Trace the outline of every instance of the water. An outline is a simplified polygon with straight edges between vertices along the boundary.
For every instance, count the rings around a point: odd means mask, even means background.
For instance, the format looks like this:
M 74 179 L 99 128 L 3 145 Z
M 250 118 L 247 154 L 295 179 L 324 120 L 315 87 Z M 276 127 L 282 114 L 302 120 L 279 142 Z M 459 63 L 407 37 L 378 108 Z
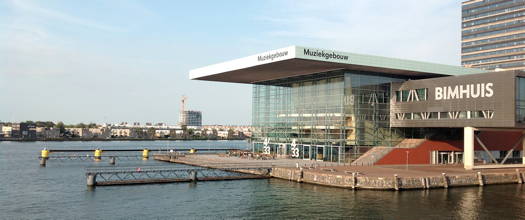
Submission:
M 34 142 L 25 143 L 0 142 L 0 219 L 194 219 L 219 219 L 252 218 L 267 219 L 286 218 L 303 219 L 307 218 L 408 219 L 525 219 L 525 187 L 521 185 L 507 185 L 476 187 L 394 192 L 388 191 L 355 191 L 297 183 L 274 179 L 187 183 L 100 187 L 89 191 L 85 184 L 84 168 L 94 162 L 65 162 L 49 161 L 46 168 L 39 168 L 37 157 L 42 147 L 46 146 L 53 149 L 78 147 L 87 148 L 143 148 L 194 147 L 247 148 L 247 143 L 240 141 L 166 141 L 132 142 L 123 141 L 119 142 Z M 150 161 L 117 161 L 117 166 L 167 165 L 165 163 Z

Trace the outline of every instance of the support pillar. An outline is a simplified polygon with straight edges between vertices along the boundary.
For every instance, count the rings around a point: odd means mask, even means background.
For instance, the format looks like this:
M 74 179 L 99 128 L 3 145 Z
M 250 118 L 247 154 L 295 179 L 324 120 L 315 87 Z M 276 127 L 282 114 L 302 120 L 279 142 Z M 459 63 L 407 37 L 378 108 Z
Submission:
M 192 182 L 196 182 L 197 180 L 197 171 L 195 170 L 193 170 L 189 172 L 189 178 Z
M 115 165 L 116 161 L 116 158 L 114 157 L 110 157 L 109 160 L 109 164 L 111 165 Z
M 467 170 L 472 170 L 474 166 L 474 128 L 472 127 L 464 127 L 464 144 L 463 148 L 464 148 L 463 158 L 464 164 L 464 168 Z
M 92 173 L 88 173 L 87 175 L 86 173 L 87 179 L 87 185 L 88 187 L 92 187 L 96 186 L 96 174 Z
M 525 139 L 522 139 L 522 164 L 525 164 Z

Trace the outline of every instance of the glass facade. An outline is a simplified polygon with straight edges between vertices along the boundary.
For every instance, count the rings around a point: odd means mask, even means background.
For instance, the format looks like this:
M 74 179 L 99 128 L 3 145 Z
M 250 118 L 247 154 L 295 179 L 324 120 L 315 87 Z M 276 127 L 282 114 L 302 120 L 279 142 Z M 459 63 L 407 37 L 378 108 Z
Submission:
M 492 70 L 499 68 L 508 69 L 525 69 L 524 63 L 521 59 L 525 58 L 525 40 L 524 27 L 525 21 L 525 0 L 485 1 L 467 1 L 462 3 L 462 65 L 470 67 Z
M 516 77 L 516 122 L 521 123 L 525 123 L 525 78 L 523 77 Z
M 256 84 L 253 88 L 253 101 L 254 151 L 299 158 L 329 161 L 343 161 L 347 158 L 358 153 L 360 146 L 393 146 L 400 142 L 403 136 L 399 129 L 390 128 L 390 83 L 405 81 L 402 77 L 392 77 L 380 76 L 376 73 L 352 71 L 334 71 L 305 76 L 282 79 Z

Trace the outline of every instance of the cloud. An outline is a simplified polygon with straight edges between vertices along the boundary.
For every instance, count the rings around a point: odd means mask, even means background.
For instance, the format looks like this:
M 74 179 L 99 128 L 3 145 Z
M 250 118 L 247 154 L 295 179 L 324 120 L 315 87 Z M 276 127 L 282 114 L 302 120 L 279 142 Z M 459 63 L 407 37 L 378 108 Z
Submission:
M 85 27 L 92 28 L 104 31 L 115 32 L 123 31 L 123 29 L 118 27 L 108 25 L 85 19 L 67 14 L 59 11 L 48 9 L 32 3 L 31 1 L 19 0 L 11 0 L 10 2 L 13 10 L 21 14 L 28 16 L 32 16 L 39 17 L 45 19 L 53 19 L 68 23 L 70 24 L 83 26 Z
M 278 3 L 277 10 L 264 16 L 260 20 L 274 27 L 264 34 L 274 38 L 284 38 L 292 41 L 297 40 L 315 45 L 305 45 L 331 48 L 353 52 L 420 60 L 459 65 L 460 19 L 460 3 L 454 0 L 427 0 L 422 5 L 420 0 L 381 1 L 344 0 L 337 1 L 310 1 L 301 1 L 300 5 L 295 2 Z

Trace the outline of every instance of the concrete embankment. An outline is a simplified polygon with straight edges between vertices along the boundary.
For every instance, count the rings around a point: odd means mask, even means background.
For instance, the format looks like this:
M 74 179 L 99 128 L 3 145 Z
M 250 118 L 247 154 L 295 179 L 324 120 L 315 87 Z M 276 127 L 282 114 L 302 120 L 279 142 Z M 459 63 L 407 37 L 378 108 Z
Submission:
M 165 155 L 154 155 L 155 159 L 163 161 L 209 168 L 234 167 L 271 167 L 270 177 L 299 182 L 335 187 L 354 189 L 393 190 L 426 189 L 468 186 L 482 186 L 496 184 L 522 184 L 525 180 L 525 168 L 513 169 L 488 169 L 469 171 L 458 165 L 428 166 L 413 166 L 409 167 L 401 166 L 345 166 L 327 163 L 319 163 L 301 160 L 270 160 L 266 161 L 243 159 L 232 157 L 220 157 L 216 155 L 169 156 Z M 264 175 L 266 171 L 254 174 Z M 254 170 L 245 170 L 249 172 L 253 174 Z
M 328 186 L 355 189 L 397 190 L 418 189 L 443 188 L 465 186 L 481 186 L 495 184 L 522 184 L 524 176 L 522 172 L 496 173 L 481 173 L 457 175 L 449 175 L 443 174 L 439 176 L 407 177 L 403 177 L 393 174 L 389 176 L 372 176 L 370 177 L 361 175 L 357 172 L 344 174 L 330 173 L 332 169 L 311 170 L 309 169 L 285 168 L 273 168 L 271 174 L 272 177 L 294 181 Z

